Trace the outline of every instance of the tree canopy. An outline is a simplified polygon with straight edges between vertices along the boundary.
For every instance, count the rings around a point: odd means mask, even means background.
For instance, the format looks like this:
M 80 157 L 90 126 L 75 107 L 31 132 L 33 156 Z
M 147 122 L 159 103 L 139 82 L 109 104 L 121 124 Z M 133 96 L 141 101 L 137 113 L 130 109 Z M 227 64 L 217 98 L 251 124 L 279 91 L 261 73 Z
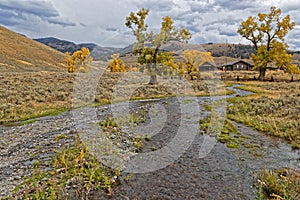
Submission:
M 109 64 L 110 71 L 113 72 L 124 72 L 126 71 L 124 62 L 119 58 L 119 54 L 115 54 L 111 55 L 111 57 L 112 58 Z
M 68 52 L 66 52 L 66 60 L 67 68 L 69 73 L 72 73 L 76 71 L 77 66 L 79 66 L 79 71 L 86 71 L 86 69 L 84 67 L 86 61 L 89 61 L 93 58 L 91 57 L 90 56 L 90 52 L 88 48 L 87 48 L 84 47 L 79 50 L 75 51 L 72 55 Z
M 211 54 L 211 52 L 203 52 L 196 50 L 184 50 L 182 54 L 183 60 L 184 58 L 184 63 L 186 66 L 187 73 L 188 73 L 193 81 L 194 77 L 199 75 L 199 66 L 200 66 L 206 62 L 213 62 L 213 57 Z
M 149 84 L 157 84 L 157 79 L 156 75 L 161 71 L 158 66 L 168 63 L 168 66 L 164 66 L 166 67 L 171 66 L 175 67 L 175 65 L 172 61 L 173 56 L 171 52 L 165 52 L 160 49 L 164 44 L 173 39 L 180 41 L 187 42 L 191 37 L 189 31 L 183 28 L 179 30 L 173 26 L 173 20 L 168 16 L 163 17 L 159 33 L 155 34 L 147 30 L 148 26 L 145 22 L 146 17 L 150 13 L 148 9 L 143 8 L 136 13 L 132 12 L 126 17 L 126 21 L 125 25 L 131 29 L 137 41 L 133 49 L 134 54 L 138 55 L 138 63 L 146 66 L 151 76 Z
M 290 73 L 294 73 L 298 70 L 297 66 L 291 64 L 292 55 L 289 55 L 286 51 L 288 47 L 285 41 L 285 38 L 289 31 L 292 30 L 295 25 L 295 22 L 291 22 L 289 15 L 281 18 L 281 9 L 275 7 L 271 7 L 269 13 L 259 13 L 257 17 L 253 16 L 249 16 L 248 19 L 242 22 L 237 32 L 243 37 L 252 42 L 256 49 L 256 53 L 251 55 L 254 62 L 254 69 L 259 70 L 259 79 L 263 80 L 265 76 L 266 70 L 271 67 L 281 69 Z

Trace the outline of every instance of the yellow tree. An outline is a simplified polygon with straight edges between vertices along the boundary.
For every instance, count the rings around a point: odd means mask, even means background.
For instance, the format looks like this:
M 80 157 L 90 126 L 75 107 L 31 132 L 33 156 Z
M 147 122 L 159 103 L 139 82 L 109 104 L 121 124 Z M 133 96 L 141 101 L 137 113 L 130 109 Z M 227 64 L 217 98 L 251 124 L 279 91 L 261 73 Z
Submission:
M 112 58 L 109 64 L 110 71 L 113 72 L 124 72 L 126 71 L 124 62 L 119 58 L 119 54 L 115 54 L 111 55 L 111 57 Z
M 86 70 L 85 67 L 86 62 L 90 62 L 92 59 L 92 57 L 90 57 L 90 52 L 88 48 L 83 47 L 83 48 L 80 49 L 82 50 L 78 50 L 73 53 L 71 57 L 71 54 L 68 52 L 66 52 L 66 61 L 68 72 L 71 73 L 75 72 L 77 67 L 79 66 L 79 71 L 84 71 Z
M 171 57 L 165 52 L 161 51 L 160 48 L 170 40 L 175 39 L 186 42 L 192 37 L 188 30 L 184 29 L 178 30 L 174 27 L 172 19 L 168 16 L 162 18 L 161 27 L 159 33 L 155 34 L 152 32 L 147 32 L 148 25 L 144 22 L 150 10 L 143 8 L 136 13 L 132 12 L 126 17 L 126 21 L 125 25 L 131 29 L 137 41 L 132 52 L 136 55 L 138 55 L 138 64 L 146 66 L 150 75 L 150 79 L 149 84 L 157 84 L 157 74 L 160 71 L 158 66 L 166 62 L 166 59 Z M 145 45 L 146 43 L 151 45 Z
M 76 63 L 74 59 L 73 61 L 71 54 L 70 56 L 70 52 L 66 52 L 66 62 L 67 68 L 69 73 L 74 73 L 76 68 Z
M 188 74 L 191 78 L 193 81 L 194 77 L 200 76 L 199 75 L 199 68 L 203 63 L 208 62 L 213 62 L 213 57 L 211 54 L 211 52 L 203 52 L 196 50 L 184 50 L 182 54 L 183 60 L 184 58 L 184 63 L 186 67 L 186 70 Z
M 286 53 L 288 46 L 285 42 L 285 37 L 290 30 L 292 30 L 295 25 L 295 22 L 291 22 L 289 15 L 281 18 L 281 9 L 277 9 L 276 7 L 270 7 L 270 13 L 259 13 L 257 17 L 250 16 L 247 20 L 242 22 L 237 32 L 243 37 L 252 42 L 256 50 L 256 54 L 252 54 L 252 58 L 254 62 L 254 69 L 259 70 L 259 80 L 263 80 L 266 74 L 266 70 L 270 67 L 276 67 L 284 70 L 288 72 L 293 73 L 297 71 L 296 66 L 291 64 L 292 56 Z M 276 66 L 270 66 L 271 64 Z

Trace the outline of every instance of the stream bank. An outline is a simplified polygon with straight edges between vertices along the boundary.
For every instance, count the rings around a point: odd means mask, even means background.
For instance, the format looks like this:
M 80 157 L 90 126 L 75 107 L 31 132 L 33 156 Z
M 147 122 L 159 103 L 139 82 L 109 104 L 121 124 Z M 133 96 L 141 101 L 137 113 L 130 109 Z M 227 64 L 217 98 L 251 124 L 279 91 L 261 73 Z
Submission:
M 269 168 L 289 167 L 300 170 L 299 150 L 292 150 L 290 146 L 279 140 L 273 139 L 240 124 L 233 123 L 245 137 L 245 145 L 237 149 L 230 149 L 224 144 L 218 142 L 214 144 L 212 149 L 203 157 L 199 159 L 199 152 L 206 139 L 203 135 L 196 134 L 193 140 L 179 157 L 165 167 L 151 172 L 139 173 L 133 173 L 123 172 L 121 178 L 121 184 L 113 189 L 112 197 L 102 192 L 95 192 L 91 194 L 91 198 L 96 199 L 256 199 L 256 191 L 253 187 L 253 173 L 262 169 Z M 191 106 L 194 99 L 190 97 L 184 97 L 180 101 L 176 98 L 165 98 L 153 101 L 135 101 L 128 103 L 119 103 L 111 107 L 103 106 L 92 109 L 86 108 L 39 120 L 33 123 L 14 127 L 5 127 L 1 134 L 0 161 L 0 198 L 7 196 L 13 191 L 14 187 L 21 183 L 23 175 L 30 175 L 31 169 L 36 161 L 48 162 L 54 154 L 54 150 L 60 148 L 62 144 L 55 142 L 55 138 L 63 134 L 73 134 L 81 128 L 85 128 L 84 124 L 93 122 L 96 113 L 96 120 L 102 120 L 114 112 L 124 113 L 124 107 L 129 106 L 130 110 L 138 110 L 144 107 L 149 107 L 155 115 L 149 117 L 145 123 L 148 129 L 142 129 L 149 132 L 153 131 L 153 126 L 147 125 L 165 115 L 165 121 L 159 129 L 155 130 L 149 141 L 144 141 L 141 153 L 154 152 L 166 146 L 176 135 L 180 127 L 196 126 L 199 120 L 209 115 L 204 106 L 214 101 L 238 95 L 243 96 L 251 93 L 233 87 L 229 88 L 235 90 L 236 94 L 228 96 L 212 97 L 198 97 L 197 102 L 199 106 L 197 110 L 190 109 L 186 112 L 182 113 L 179 105 L 184 104 L 187 108 Z M 180 123 L 184 121 L 184 126 Z

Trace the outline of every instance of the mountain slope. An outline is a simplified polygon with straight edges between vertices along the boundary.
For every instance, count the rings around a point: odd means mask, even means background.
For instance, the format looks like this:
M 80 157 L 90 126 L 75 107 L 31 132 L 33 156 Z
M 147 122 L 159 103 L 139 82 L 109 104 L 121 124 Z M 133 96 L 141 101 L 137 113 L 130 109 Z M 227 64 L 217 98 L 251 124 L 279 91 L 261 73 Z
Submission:
M 34 39 L 34 40 L 44 44 L 57 50 L 63 53 L 67 52 L 71 52 L 72 53 L 77 50 L 81 49 L 81 46 L 69 41 L 63 40 L 58 39 L 53 37 L 48 37 L 46 38 L 42 38 Z M 89 48 L 95 48 L 93 47 L 97 45 L 91 45 L 93 46 L 89 45 Z
M 163 45 L 160 49 L 164 51 L 169 51 L 173 52 L 177 54 L 181 54 L 183 50 L 191 50 L 206 51 L 211 52 L 211 53 L 214 57 L 218 57 L 225 56 L 236 58 L 249 58 L 251 54 L 255 52 L 255 51 L 254 47 L 250 45 L 236 44 L 215 44 L 211 43 L 207 44 L 192 44 L 181 42 L 176 40 L 172 40 L 167 43 L 167 44 Z M 131 52 L 134 46 L 134 44 L 132 44 L 120 50 L 119 53 L 122 55 L 127 54 Z
M 110 55 L 115 53 L 115 52 L 119 50 L 118 48 L 108 47 L 103 47 L 96 45 L 98 44 L 90 43 L 84 43 L 76 44 L 72 42 L 55 38 L 53 37 L 46 37 L 48 38 L 43 38 L 33 39 L 35 40 L 59 51 L 64 53 L 66 52 L 70 52 L 72 53 L 84 47 L 88 48 L 91 52 L 91 56 L 96 60 L 108 60 L 110 59 Z
M 22 35 L 0 26 L 0 72 L 17 72 L 40 71 L 60 71 L 65 70 L 65 55 L 47 46 L 32 40 Z

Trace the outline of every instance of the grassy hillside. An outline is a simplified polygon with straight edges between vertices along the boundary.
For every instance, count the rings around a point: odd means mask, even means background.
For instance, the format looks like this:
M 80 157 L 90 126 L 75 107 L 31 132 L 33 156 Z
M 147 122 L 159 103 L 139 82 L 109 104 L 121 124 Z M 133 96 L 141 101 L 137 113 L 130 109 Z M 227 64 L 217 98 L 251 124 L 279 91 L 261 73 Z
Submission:
M 17 72 L 40 71 L 61 71 L 65 70 L 65 58 L 64 54 L 38 42 L 32 40 L 24 36 L 9 30 L 1 26 L 0 27 L 0 72 Z

